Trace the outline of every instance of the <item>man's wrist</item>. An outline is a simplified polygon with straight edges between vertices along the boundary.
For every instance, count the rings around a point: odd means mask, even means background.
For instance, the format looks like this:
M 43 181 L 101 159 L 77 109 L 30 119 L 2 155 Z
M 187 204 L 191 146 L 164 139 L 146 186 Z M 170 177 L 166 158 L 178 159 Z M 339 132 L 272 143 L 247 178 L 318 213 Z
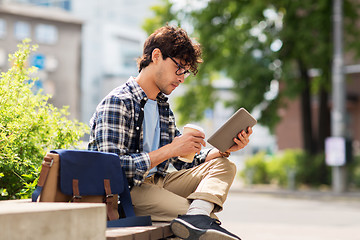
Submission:
M 219 151 L 219 153 L 221 157 L 226 158 L 230 156 L 230 152 L 224 151 L 226 152 L 223 152 Z

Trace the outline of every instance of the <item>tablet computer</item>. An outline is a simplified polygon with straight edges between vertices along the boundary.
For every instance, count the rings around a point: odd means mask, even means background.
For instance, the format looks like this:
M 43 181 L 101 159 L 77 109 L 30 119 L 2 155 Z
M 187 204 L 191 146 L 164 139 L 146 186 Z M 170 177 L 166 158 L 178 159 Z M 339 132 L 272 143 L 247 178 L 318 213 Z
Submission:
M 223 153 L 236 143 L 232 140 L 243 130 L 245 130 L 249 127 L 253 127 L 257 122 L 257 121 L 245 108 L 241 108 L 236 112 L 206 141 L 215 147 Z

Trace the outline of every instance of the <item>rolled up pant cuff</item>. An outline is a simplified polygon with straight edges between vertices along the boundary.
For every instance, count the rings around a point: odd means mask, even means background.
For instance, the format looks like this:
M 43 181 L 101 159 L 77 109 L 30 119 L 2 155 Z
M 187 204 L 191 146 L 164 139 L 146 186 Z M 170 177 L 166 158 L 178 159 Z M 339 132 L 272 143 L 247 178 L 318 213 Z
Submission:
M 217 197 L 211 194 L 202 192 L 195 192 L 191 194 L 187 197 L 188 200 L 192 200 L 199 199 L 210 202 L 215 204 L 215 206 L 213 212 L 218 212 L 222 211 L 223 207 L 223 204 L 221 200 Z

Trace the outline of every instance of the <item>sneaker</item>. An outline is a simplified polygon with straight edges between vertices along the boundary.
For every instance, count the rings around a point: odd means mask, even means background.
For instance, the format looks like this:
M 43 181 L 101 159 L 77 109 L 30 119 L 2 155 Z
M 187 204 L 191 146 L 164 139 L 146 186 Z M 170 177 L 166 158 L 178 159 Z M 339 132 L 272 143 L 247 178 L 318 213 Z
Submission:
M 240 238 L 221 227 L 220 226 L 220 221 L 216 219 L 211 218 L 205 215 L 182 215 L 172 221 L 170 225 L 173 232 L 177 237 L 188 240 L 241 240 Z

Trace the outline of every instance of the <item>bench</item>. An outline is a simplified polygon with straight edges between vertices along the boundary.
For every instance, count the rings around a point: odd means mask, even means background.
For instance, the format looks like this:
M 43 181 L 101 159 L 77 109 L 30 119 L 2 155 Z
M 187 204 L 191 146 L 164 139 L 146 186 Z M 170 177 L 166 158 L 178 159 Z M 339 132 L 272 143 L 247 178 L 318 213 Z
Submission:
M 173 234 L 170 228 L 170 223 L 168 222 L 153 222 L 152 226 L 138 227 L 134 227 L 112 228 L 107 228 L 106 233 L 106 239 L 109 240 L 150 240 L 165 239 L 169 238 L 173 236 Z

